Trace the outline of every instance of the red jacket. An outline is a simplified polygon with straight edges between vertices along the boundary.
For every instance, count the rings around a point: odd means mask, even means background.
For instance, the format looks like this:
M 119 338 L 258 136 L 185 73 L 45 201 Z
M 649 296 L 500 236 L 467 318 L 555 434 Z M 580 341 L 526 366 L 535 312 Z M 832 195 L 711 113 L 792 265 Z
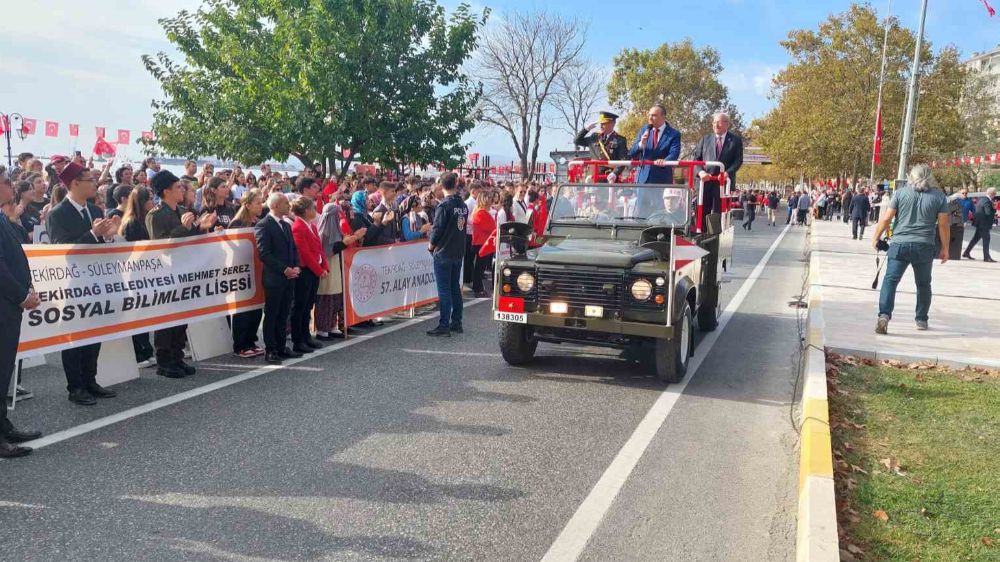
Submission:
M 321 241 L 315 226 L 297 216 L 292 226 L 293 238 L 298 251 L 300 264 L 306 267 L 319 278 L 328 270 L 328 265 L 325 260 Z
M 485 244 L 491 235 L 497 228 L 495 220 L 487 209 L 481 208 L 474 211 L 471 218 L 472 230 L 472 246 L 481 246 Z

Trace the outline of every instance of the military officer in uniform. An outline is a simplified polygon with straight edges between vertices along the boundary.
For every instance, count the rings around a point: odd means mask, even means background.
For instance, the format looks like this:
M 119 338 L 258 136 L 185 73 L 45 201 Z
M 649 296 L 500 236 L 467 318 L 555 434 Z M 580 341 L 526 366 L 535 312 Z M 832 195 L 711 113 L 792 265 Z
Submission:
M 578 133 L 574 140 L 576 146 L 588 147 L 594 160 L 623 160 L 627 159 L 628 148 L 627 139 L 615 131 L 615 127 L 618 115 L 605 111 L 599 113 L 599 118 L 596 123 L 592 123 Z M 615 183 L 619 178 L 624 170 L 624 165 L 613 170 L 609 167 L 601 167 L 600 172 L 607 175 L 608 183 Z M 588 132 L 599 126 L 599 131 L 589 134 Z

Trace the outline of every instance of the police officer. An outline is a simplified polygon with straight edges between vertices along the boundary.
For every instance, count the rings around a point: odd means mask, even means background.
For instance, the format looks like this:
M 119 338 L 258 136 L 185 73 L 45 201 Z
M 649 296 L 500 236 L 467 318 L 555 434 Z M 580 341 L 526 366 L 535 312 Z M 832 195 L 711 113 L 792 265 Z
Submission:
M 469 211 L 458 190 L 457 175 L 449 171 L 441 176 L 440 180 L 446 199 L 436 208 L 428 249 L 433 255 L 433 264 L 439 298 L 440 316 L 439 326 L 427 332 L 428 336 L 441 337 L 450 337 L 452 332 L 462 334 L 463 306 L 461 284 L 461 275 L 466 248 L 466 226 L 469 216 Z
M 627 159 L 628 146 L 626 138 L 614 131 L 618 115 L 607 111 L 599 112 L 599 118 L 597 122 L 588 125 L 578 133 L 574 140 L 575 145 L 589 148 L 592 158 L 596 160 L 622 160 Z M 600 167 L 600 173 L 607 174 L 607 179 L 610 184 L 616 182 L 624 170 L 624 165 L 613 170 L 609 167 Z M 589 134 L 587 133 L 599 125 L 599 131 Z

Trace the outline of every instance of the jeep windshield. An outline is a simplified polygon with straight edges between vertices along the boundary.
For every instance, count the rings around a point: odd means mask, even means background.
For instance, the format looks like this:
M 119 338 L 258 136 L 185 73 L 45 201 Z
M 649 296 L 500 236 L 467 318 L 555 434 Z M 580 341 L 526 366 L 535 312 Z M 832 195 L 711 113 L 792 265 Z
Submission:
M 690 190 L 686 187 L 668 187 L 633 185 L 589 184 L 567 184 L 560 187 L 550 209 L 551 222 L 563 224 L 612 224 L 643 227 L 656 226 L 682 227 L 688 224 L 690 216 Z

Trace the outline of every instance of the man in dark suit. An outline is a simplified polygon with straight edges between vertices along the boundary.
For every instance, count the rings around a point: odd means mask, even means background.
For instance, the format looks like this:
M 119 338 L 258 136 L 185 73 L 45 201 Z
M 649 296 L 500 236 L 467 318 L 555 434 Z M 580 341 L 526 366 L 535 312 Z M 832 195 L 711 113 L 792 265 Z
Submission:
M 664 106 L 655 103 L 647 114 L 648 124 L 640 130 L 638 138 L 630 149 L 629 158 L 654 161 L 652 165 L 644 165 L 639 168 L 635 180 L 635 184 L 661 184 L 668 185 L 673 183 L 673 168 L 666 165 L 667 161 L 675 161 L 680 157 L 681 135 L 666 122 L 666 112 Z M 662 208 L 662 189 L 639 189 L 638 198 L 635 215 L 639 217 L 647 217 L 653 212 Z
M 288 200 L 281 192 L 274 192 L 269 197 L 267 202 L 270 213 L 255 225 L 255 236 L 259 254 L 263 267 L 263 283 L 265 291 L 265 301 L 263 325 L 265 348 L 265 360 L 270 363 L 279 363 L 284 359 L 301 357 L 302 353 L 291 350 L 286 345 L 288 321 L 294 292 L 294 280 L 299 276 L 298 255 L 290 225 L 284 218 L 288 214 L 290 207 Z
M 997 261 L 991 258 L 990 251 L 991 230 L 995 220 L 996 211 L 994 205 L 994 198 L 996 194 L 996 188 L 989 188 L 986 193 L 986 197 L 980 197 L 976 203 L 973 224 L 975 231 L 974 235 L 963 254 L 964 258 L 972 260 L 970 253 L 972 249 L 978 241 L 982 240 L 984 258 L 984 262 L 991 263 Z
M 0 212 L 0 326 L 4 326 L 0 333 L 0 412 L 0 458 L 13 458 L 29 454 L 32 448 L 16 445 L 42 436 L 40 432 L 17 431 L 7 417 L 7 404 L 6 395 L 14 369 L 23 311 L 36 308 L 41 303 L 32 286 L 28 261 L 6 216 Z M 0 206 L 13 200 L 13 189 L 9 178 L 4 174 L 0 174 Z
M 870 200 L 859 186 L 850 201 L 849 206 L 845 214 L 850 216 L 852 227 L 852 238 L 858 240 L 863 239 L 864 230 L 867 225 L 867 221 L 871 208 Z
M 729 131 L 730 125 L 730 116 L 726 113 L 720 112 L 713 115 L 713 134 L 706 135 L 696 147 L 693 157 L 695 161 L 717 161 L 723 163 L 731 186 L 735 187 L 737 172 L 743 164 L 744 150 L 742 138 L 738 135 Z M 721 211 L 721 186 L 719 181 L 705 181 L 703 188 L 703 216 Z M 710 176 L 717 176 L 720 172 L 719 166 L 696 166 L 695 172 L 699 178 L 704 179 Z
M 105 219 L 102 211 L 90 202 L 97 193 L 96 179 L 92 171 L 74 163 L 69 163 L 59 175 L 60 180 L 68 189 L 68 195 L 59 204 L 52 208 L 47 217 L 47 230 L 52 244 L 97 244 L 110 241 L 120 225 L 120 218 Z M 61 356 L 69 393 L 69 400 L 80 405 L 94 405 L 97 398 L 108 398 L 116 396 L 116 392 L 104 388 L 96 382 L 97 366 L 101 345 L 97 343 L 63 350 Z

